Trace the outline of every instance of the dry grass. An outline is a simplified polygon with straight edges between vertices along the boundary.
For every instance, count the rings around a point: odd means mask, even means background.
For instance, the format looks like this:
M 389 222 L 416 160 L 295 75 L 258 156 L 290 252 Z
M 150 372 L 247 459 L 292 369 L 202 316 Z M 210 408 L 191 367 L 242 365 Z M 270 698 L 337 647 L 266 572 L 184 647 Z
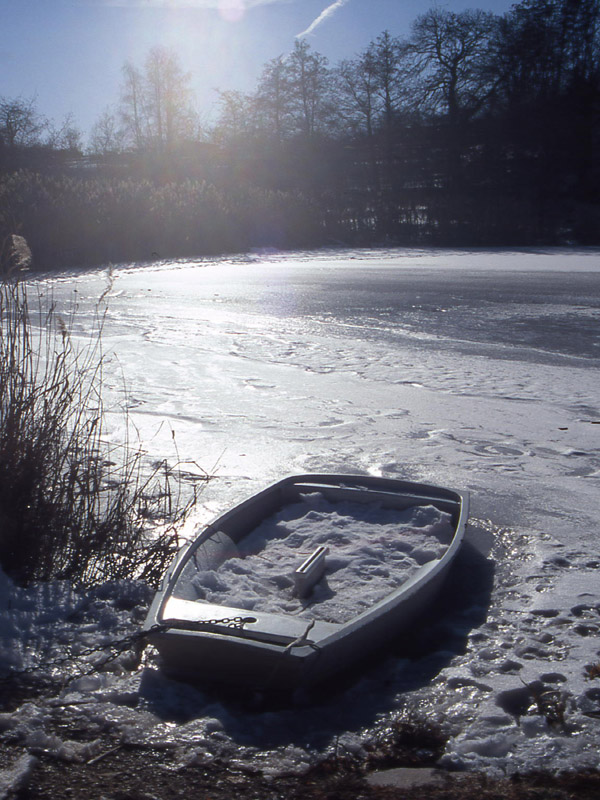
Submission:
M 600 678 L 600 661 L 592 663 L 585 666 L 584 671 L 586 679 L 591 680 L 598 678 Z
M 86 586 L 106 580 L 136 576 L 155 584 L 178 546 L 177 525 L 196 498 L 192 496 L 184 509 L 180 507 L 179 487 L 175 472 L 165 461 L 149 469 L 142 449 L 128 441 L 114 445 L 105 441 L 102 386 L 105 361 L 102 351 L 103 303 L 98 306 L 95 325 L 86 344 L 80 349 L 73 343 L 71 333 L 76 307 L 65 321 L 54 305 L 9 273 L 0 284 L 0 565 L 20 583 L 61 577 Z
M 453 773 L 444 784 L 407 787 L 378 787 L 368 785 L 360 774 L 346 772 L 281 778 L 266 780 L 259 775 L 230 770 L 217 763 L 205 766 L 176 767 L 174 756 L 162 751 L 124 746 L 114 748 L 108 739 L 105 757 L 91 764 L 79 763 L 67 764 L 45 756 L 40 757 L 27 784 L 19 793 L 19 800 L 65 799 L 94 800 L 101 796 L 117 800 L 168 800 L 185 797 L 218 800 L 352 800 L 596 800 L 600 795 L 600 775 L 597 771 L 581 772 L 566 772 L 559 775 L 535 773 L 498 779 L 475 773 Z M 18 751 L 10 755 L 13 762 L 17 756 Z

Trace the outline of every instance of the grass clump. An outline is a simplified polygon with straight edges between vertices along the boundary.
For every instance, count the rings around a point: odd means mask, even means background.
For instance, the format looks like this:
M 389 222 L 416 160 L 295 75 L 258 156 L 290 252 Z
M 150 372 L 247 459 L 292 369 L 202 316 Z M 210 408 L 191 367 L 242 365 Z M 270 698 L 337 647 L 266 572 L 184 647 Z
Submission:
M 584 670 L 585 678 L 589 680 L 600 678 L 600 661 L 592 663 L 585 666 Z
M 101 346 L 103 317 L 101 298 L 89 340 L 81 348 L 73 343 L 71 332 L 76 313 L 75 307 L 66 321 L 52 303 L 15 276 L 14 248 L 5 248 L 3 263 L 11 267 L 0 280 L 0 566 L 19 583 L 60 578 L 82 585 L 135 576 L 155 584 L 179 544 L 175 527 L 195 500 L 195 493 L 184 509 L 179 508 L 175 473 L 164 461 L 148 469 L 142 449 L 125 442 L 118 446 L 109 444 L 103 437 L 102 377 L 105 360 Z

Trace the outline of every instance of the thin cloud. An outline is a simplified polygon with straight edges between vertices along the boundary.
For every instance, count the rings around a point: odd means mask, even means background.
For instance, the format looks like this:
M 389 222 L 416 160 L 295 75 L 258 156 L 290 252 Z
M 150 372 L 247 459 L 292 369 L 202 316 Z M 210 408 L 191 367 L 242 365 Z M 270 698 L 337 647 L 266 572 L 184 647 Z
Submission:
M 232 2 L 227 0 L 79 0 L 78 5 L 96 5 L 114 7 L 137 8 L 160 8 L 169 9 L 187 8 L 210 9 L 221 10 L 232 6 Z M 290 2 L 290 0 L 238 0 L 235 4 L 245 10 L 261 6 Z
M 296 35 L 296 38 L 301 38 L 310 34 L 323 22 L 331 16 L 348 2 L 348 0 L 336 0 L 322 11 L 320 15 L 312 22 L 306 30 Z

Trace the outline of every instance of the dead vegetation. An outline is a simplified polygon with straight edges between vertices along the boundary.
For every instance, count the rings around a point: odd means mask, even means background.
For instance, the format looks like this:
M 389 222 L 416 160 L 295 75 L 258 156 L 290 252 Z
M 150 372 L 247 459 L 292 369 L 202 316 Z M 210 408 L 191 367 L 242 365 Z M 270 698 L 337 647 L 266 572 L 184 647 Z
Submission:
M 449 773 L 447 781 L 439 784 L 408 786 L 371 786 L 363 774 L 346 770 L 310 773 L 295 777 L 284 777 L 268 780 L 260 775 L 233 771 L 217 763 L 202 767 L 194 766 L 177 768 L 172 755 L 165 751 L 124 745 L 117 747 L 108 747 L 102 758 L 85 763 L 65 764 L 43 755 L 39 756 L 25 785 L 13 800 L 67 800 L 75 797 L 79 800 L 97 800 L 100 796 L 110 800 L 168 800 L 185 797 L 216 800 L 351 800 L 596 800 L 600 795 L 600 775 L 599 771 L 579 772 L 565 772 L 560 774 L 534 773 L 498 779 L 471 773 Z M 16 750 L 9 754 L 13 760 L 19 756 Z
M 593 663 L 585 666 L 584 671 L 586 679 L 591 680 L 598 678 L 600 678 L 600 661 Z
M 105 413 L 103 403 L 103 375 L 107 362 L 102 350 L 102 331 L 106 309 L 104 297 L 100 299 L 92 329 L 79 345 L 71 334 L 78 314 L 75 303 L 66 314 L 58 311 L 51 297 L 23 281 L 20 271 L 27 256 L 26 243 L 14 239 L 3 248 L 4 276 L 0 283 L 0 564 L 9 575 L 22 584 L 56 578 L 69 580 L 78 585 L 90 585 L 113 579 L 138 577 L 155 584 L 179 545 L 176 529 L 195 501 L 195 488 L 183 502 L 177 468 L 164 461 L 150 465 L 143 450 L 128 433 L 126 442 L 112 443 L 105 434 Z

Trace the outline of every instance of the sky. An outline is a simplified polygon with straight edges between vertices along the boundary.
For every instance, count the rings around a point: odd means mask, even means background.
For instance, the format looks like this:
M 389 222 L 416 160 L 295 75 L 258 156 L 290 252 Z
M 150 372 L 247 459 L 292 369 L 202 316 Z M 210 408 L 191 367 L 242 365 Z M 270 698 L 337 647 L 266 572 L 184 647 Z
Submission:
M 401 37 L 409 34 L 412 21 L 431 6 L 430 0 L 0 0 L 0 65 L 0 98 L 35 98 L 39 112 L 59 123 L 70 113 L 85 137 L 101 113 L 118 102 L 123 64 L 128 61 L 141 66 L 148 51 L 155 45 L 167 46 L 178 54 L 182 67 L 191 73 L 197 111 L 207 123 L 214 118 L 218 104 L 217 90 L 253 91 L 265 63 L 292 50 L 297 37 L 305 37 L 313 50 L 327 57 L 331 65 L 358 54 L 384 30 Z M 474 7 L 500 14 L 507 12 L 515 0 L 438 0 L 437 5 L 455 12 Z

